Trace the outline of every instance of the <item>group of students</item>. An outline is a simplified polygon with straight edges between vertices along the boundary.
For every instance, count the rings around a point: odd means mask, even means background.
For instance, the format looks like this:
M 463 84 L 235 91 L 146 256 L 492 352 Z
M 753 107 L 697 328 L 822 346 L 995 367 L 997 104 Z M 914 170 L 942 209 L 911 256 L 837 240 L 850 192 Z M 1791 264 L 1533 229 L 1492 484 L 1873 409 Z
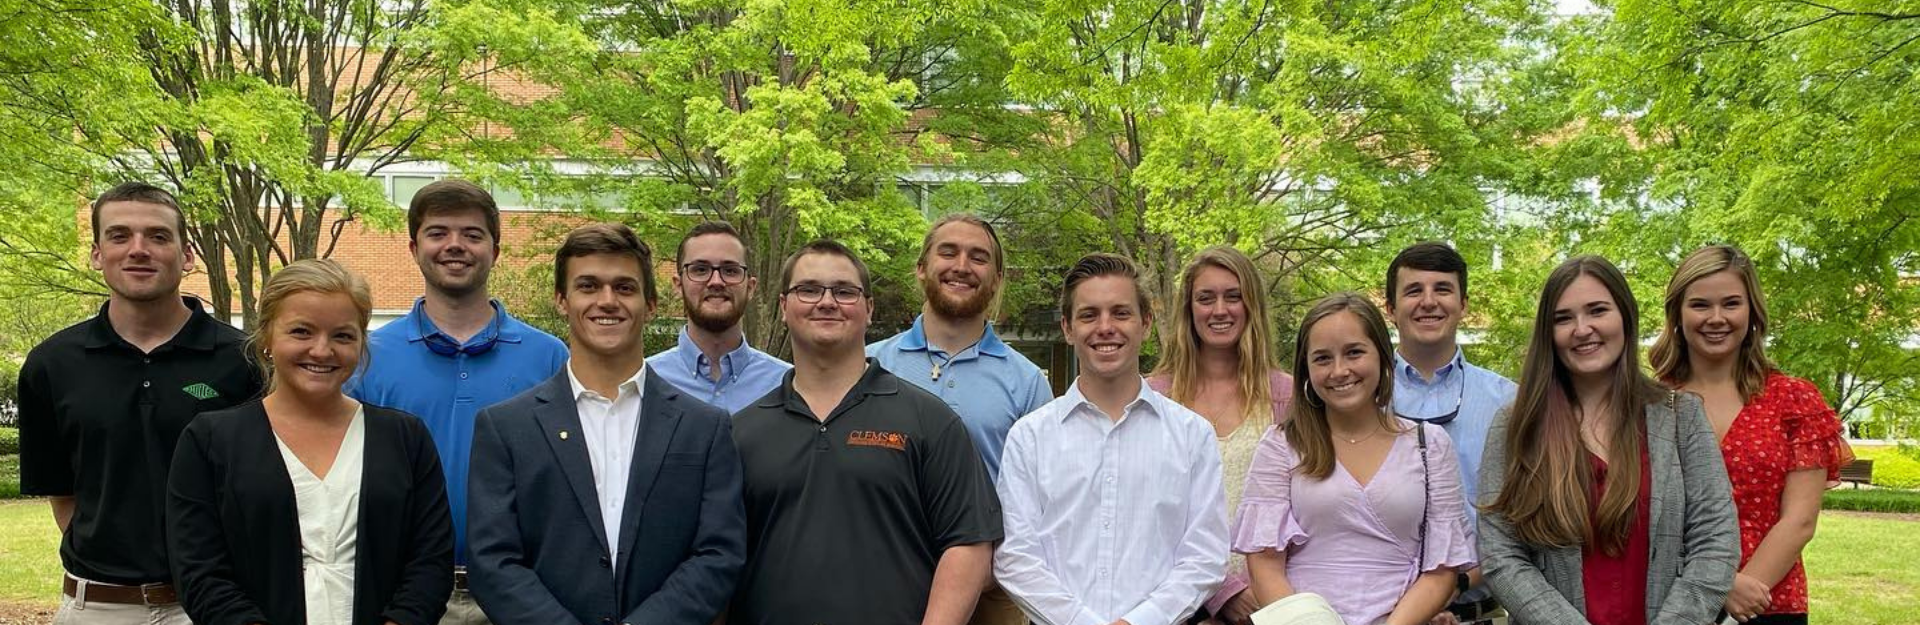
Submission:
M 161 188 L 125 183 L 94 201 L 92 263 L 113 293 L 99 315 L 48 338 L 21 371 L 22 490 L 52 501 L 66 577 L 57 623 L 555 624 L 1246 623 L 1263 605 L 1310 592 L 1349 625 L 1473 622 L 1506 615 L 1514 623 L 1805 623 L 1808 602 L 1799 553 L 1812 535 L 1821 492 L 1847 455 L 1837 419 L 1811 384 L 1779 373 L 1764 355 L 1768 319 L 1752 262 L 1733 247 L 1711 246 L 1686 257 L 1668 285 L 1651 378 L 1640 368 L 1638 306 L 1618 269 L 1596 256 L 1573 257 L 1547 276 L 1518 384 L 1466 361 L 1456 339 L 1468 305 L 1467 263 L 1447 245 L 1426 242 L 1403 250 L 1386 270 L 1384 311 L 1352 292 L 1319 299 L 1299 323 L 1289 375 L 1281 369 L 1257 267 L 1231 247 L 1204 249 L 1182 270 L 1156 369 L 1142 378 L 1140 354 L 1156 320 L 1132 260 L 1093 253 L 1073 264 L 1060 287 L 1061 328 L 1080 371 L 1057 399 L 1041 370 L 997 336 L 989 319 L 1008 272 L 995 228 L 970 214 L 941 217 L 927 231 L 913 271 L 926 303 L 908 331 L 866 346 L 874 283 L 857 253 L 831 240 L 812 241 L 785 259 L 776 283 L 792 364 L 747 345 L 740 324 L 758 282 L 741 235 L 723 222 L 698 224 L 676 248 L 671 283 L 688 316 L 675 347 L 647 358 L 641 340 L 658 298 L 652 250 L 623 225 L 576 227 L 554 253 L 554 301 L 569 325 L 565 343 L 513 318 L 486 290 L 502 227 L 493 198 L 473 183 L 444 179 L 418 192 L 408 210 L 409 247 L 427 287 L 408 314 L 373 331 L 367 281 L 329 260 L 294 261 L 265 281 L 251 337 L 214 319 L 178 290 L 193 261 L 179 207 Z

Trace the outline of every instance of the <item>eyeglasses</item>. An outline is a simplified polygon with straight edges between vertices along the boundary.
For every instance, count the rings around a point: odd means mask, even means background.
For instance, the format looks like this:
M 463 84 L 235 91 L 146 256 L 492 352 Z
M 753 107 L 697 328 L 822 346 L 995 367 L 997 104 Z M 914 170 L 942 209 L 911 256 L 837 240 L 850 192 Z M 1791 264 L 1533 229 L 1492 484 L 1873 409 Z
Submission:
M 814 284 L 800 284 L 789 288 L 782 294 L 792 296 L 802 303 L 807 304 L 816 304 L 822 301 L 823 297 L 830 291 L 835 302 L 841 305 L 852 305 L 860 302 L 865 295 L 864 290 L 859 287 L 847 286 L 836 286 L 830 287 Z
M 723 283 L 729 285 L 737 284 L 743 281 L 748 275 L 747 268 L 739 264 L 729 263 L 716 266 L 705 263 L 697 262 L 684 264 L 680 267 L 682 276 L 695 282 L 707 282 L 717 273 Z
M 1426 418 L 1417 418 L 1395 411 L 1395 415 L 1403 419 L 1428 423 L 1436 425 L 1446 425 L 1457 418 L 1464 403 L 1464 396 L 1467 380 L 1463 377 L 1461 381 L 1459 398 L 1457 398 L 1455 407 L 1449 412 L 1436 417 Z

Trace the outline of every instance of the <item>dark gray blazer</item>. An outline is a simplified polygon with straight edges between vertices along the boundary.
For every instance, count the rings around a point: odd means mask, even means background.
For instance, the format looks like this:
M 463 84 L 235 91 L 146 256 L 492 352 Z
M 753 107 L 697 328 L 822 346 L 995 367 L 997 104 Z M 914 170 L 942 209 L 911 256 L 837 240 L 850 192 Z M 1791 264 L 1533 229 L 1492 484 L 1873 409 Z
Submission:
M 1663 401 L 1645 406 L 1652 491 L 1650 498 L 1650 556 L 1647 589 L 1647 622 L 1651 625 L 1700 625 L 1712 622 L 1731 588 L 1739 558 L 1737 517 L 1722 456 L 1698 396 L 1680 392 L 1674 411 Z M 1559 548 L 1540 547 L 1523 543 L 1503 516 L 1486 511 L 1479 515 L 1479 555 L 1486 582 L 1517 625 L 1584 625 L 1585 598 L 1582 583 L 1583 550 L 1578 546 Z M 1490 504 L 1503 488 L 1509 413 L 1501 410 L 1488 436 L 1480 473 L 1480 505 Z
M 711 623 L 732 595 L 745 557 L 745 522 L 740 465 L 726 412 L 691 398 L 647 369 L 626 501 L 619 523 L 618 544 L 608 545 L 589 457 L 566 368 L 551 379 L 477 414 L 469 483 L 469 580 L 476 600 L 494 623 L 509 625 L 636 623 Z

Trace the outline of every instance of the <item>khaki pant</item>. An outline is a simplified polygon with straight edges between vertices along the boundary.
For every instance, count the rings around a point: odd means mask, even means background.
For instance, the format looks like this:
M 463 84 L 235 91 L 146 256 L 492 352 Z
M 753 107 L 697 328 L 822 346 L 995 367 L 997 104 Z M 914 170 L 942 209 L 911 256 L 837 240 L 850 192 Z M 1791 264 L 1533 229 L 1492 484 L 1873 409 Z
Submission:
M 447 603 L 447 610 L 438 625 L 490 625 L 490 621 L 481 609 L 469 591 L 455 590 L 451 595 Z
M 156 606 L 95 602 L 83 602 L 63 594 L 62 603 L 53 620 L 53 625 L 193 625 L 179 603 Z
M 988 587 L 982 592 L 968 625 L 1026 625 L 1030 621 L 1008 594 L 996 583 L 990 583 Z

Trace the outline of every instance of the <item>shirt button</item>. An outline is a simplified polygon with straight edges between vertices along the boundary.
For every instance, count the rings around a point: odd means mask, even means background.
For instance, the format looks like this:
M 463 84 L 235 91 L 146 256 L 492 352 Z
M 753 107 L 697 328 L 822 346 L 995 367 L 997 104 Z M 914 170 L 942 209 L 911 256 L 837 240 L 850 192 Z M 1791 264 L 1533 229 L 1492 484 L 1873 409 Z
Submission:
M 955 387 L 955 382 L 951 380 L 949 380 L 948 384 L 947 382 L 947 387 L 951 389 Z
M 150 388 L 151 386 L 151 382 L 149 381 L 143 381 L 142 386 L 144 388 Z
M 461 379 L 467 379 L 469 376 L 468 372 L 461 372 L 459 378 Z
M 599 565 L 603 568 L 610 568 L 610 561 L 609 557 L 603 556 L 599 559 Z
M 824 433 L 828 431 L 827 427 L 823 425 L 819 429 L 820 433 Z
M 153 360 L 149 357 L 144 357 L 143 359 L 143 363 L 147 364 L 151 364 Z

